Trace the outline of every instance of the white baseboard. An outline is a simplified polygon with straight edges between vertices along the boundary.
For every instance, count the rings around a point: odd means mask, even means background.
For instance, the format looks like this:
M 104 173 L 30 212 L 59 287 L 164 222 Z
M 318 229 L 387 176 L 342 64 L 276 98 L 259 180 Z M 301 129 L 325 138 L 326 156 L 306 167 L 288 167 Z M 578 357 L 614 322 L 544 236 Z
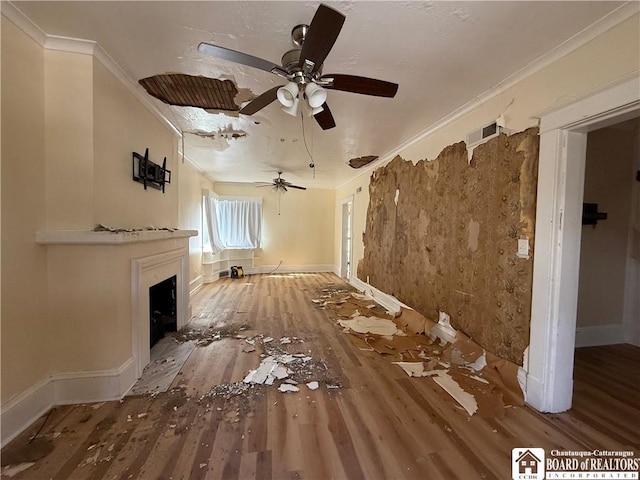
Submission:
M 579 347 L 598 346 L 625 343 L 625 328 L 623 324 L 615 324 L 613 325 L 609 325 L 582 327 L 576 328 L 576 335 L 575 346 Z
M 640 347 L 640 329 L 636 326 L 627 326 L 626 330 L 625 343 L 631 344 Z
M 195 278 L 196 279 L 190 281 L 189 286 L 190 294 L 191 296 L 195 294 L 202 286 L 203 282 L 204 283 L 203 279 L 203 275 L 199 275 L 199 276 Z
M 394 312 L 398 312 L 402 307 L 410 309 L 412 307 L 407 306 L 391 295 L 385 293 L 355 277 L 350 277 L 348 280 L 351 285 L 363 292 L 370 295 L 381 305 L 389 311 Z
M 82 372 L 72 372 L 52 375 L 51 380 L 54 386 L 55 400 L 56 405 L 88 403 L 121 399 L 135 383 L 136 379 L 134 358 L 132 357 L 117 369 Z
M 313 264 L 311 265 L 262 265 L 251 267 L 243 267 L 243 270 L 246 275 L 257 274 L 280 273 L 309 273 L 330 272 L 338 274 L 335 266 L 327 264 Z M 217 271 L 215 274 L 203 274 L 202 279 L 202 284 L 210 284 L 220 279 Z
M 131 357 L 118 368 L 109 370 L 81 372 L 71 372 L 55 374 L 31 387 L 2 406 L 0 415 L 1 431 L 0 445 L 3 447 L 27 428 L 51 408 L 57 405 L 97 402 L 121 399 L 136 382 L 135 365 L 134 359 Z
M 309 273 L 332 272 L 336 271 L 334 265 L 328 264 L 313 264 L 309 265 L 279 265 L 263 265 L 252 267 L 248 267 L 244 268 L 244 272 L 248 274 L 280 273 Z
M 9 401 L 6 405 L 2 405 L 0 417 L 1 429 L 0 437 L 1 435 L 0 445 L 3 447 L 27 428 L 54 405 L 54 388 L 50 379 L 45 379 L 37 383 Z
M 214 273 L 216 274 L 206 274 L 206 273 L 202 275 L 202 282 L 203 284 L 207 284 L 212 283 L 220 279 L 218 272 Z

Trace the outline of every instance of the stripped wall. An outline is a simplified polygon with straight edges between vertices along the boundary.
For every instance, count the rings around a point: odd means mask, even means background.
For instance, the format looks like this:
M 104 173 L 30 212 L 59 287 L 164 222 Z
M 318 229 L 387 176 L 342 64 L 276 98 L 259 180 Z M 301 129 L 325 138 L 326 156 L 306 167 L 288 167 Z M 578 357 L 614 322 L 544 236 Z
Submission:
M 538 146 L 537 129 L 533 128 L 511 136 L 501 135 L 476 148 L 472 160 L 468 161 L 466 145 L 462 142 L 446 147 L 435 160 L 410 163 L 399 157 L 373 173 L 369 189 L 370 198 L 364 235 L 364 256 L 358 265 L 358 278 L 394 296 L 430 318 L 437 320 L 439 310 L 448 313 L 454 326 L 463 331 L 489 351 L 518 364 L 522 364 L 523 354 L 529 340 L 533 259 L 517 256 L 519 239 L 528 239 L 532 252 L 533 243 Z

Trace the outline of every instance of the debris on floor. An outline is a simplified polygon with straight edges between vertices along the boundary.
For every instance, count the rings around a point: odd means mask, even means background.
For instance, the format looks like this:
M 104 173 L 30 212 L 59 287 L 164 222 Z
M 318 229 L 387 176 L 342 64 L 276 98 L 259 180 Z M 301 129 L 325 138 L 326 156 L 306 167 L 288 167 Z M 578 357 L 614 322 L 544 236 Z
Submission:
M 298 392 L 301 390 L 297 387 L 286 383 L 284 383 L 280 385 L 278 389 L 279 391 L 284 393 L 289 392 Z
M 2 476 L 10 477 L 11 478 L 34 465 L 35 465 L 35 462 L 26 462 L 15 465 L 7 465 L 3 467 L 0 472 Z
M 2 467 L 0 474 L 4 477 L 12 477 L 33 466 L 39 460 L 45 457 L 53 451 L 54 447 L 52 442 L 44 436 L 39 436 L 39 432 L 29 440 L 23 443 L 19 443 L 11 444 L 3 450 L 1 461 Z M 44 420 L 45 424 L 49 416 L 48 414 Z M 44 423 L 40 428 L 44 428 Z
M 476 413 L 478 409 L 478 406 L 474 395 L 467 392 L 444 370 L 440 370 L 431 378 L 439 385 L 465 409 L 470 416 Z
M 237 325 L 210 326 L 203 328 L 192 327 L 189 323 L 186 327 L 175 333 L 168 334 L 169 337 L 174 338 L 176 342 L 185 342 L 195 340 L 197 345 L 202 347 L 207 346 L 214 342 L 227 338 L 232 338 L 241 339 L 245 337 L 239 333 L 250 329 L 253 327 L 247 324 Z
M 167 391 L 171 385 L 184 364 L 193 351 L 197 344 L 197 340 L 191 340 L 183 342 L 176 342 L 172 336 L 166 336 L 158 341 L 151 350 L 151 355 L 150 362 L 145 368 L 142 375 L 127 394 L 132 395 L 155 394 Z
M 394 322 L 390 320 L 377 317 L 359 315 L 348 320 L 338 320 L 339 324 L 358 333 L 366 334 L 368 333 L 385 336 L 404 334 L 401 330 L 399 330 Z
M 282 392 L 299 392 L 298 384 L 305 383 L 311 391 L 319 388 L 319 382 L 312 379 L 323 377 L 327 369 L 323 362 L 314 361 L 312 356 L 301 352 L 291 353 L 282 349 L 281 345 L 289 345 L 295 342 L 304 343 L 296 337 L 283 337 L 276 343 L 272 337 L 263 337 L 259 336 L 255 338 L 261 343 L 266 355 L 257 368 L 249 371 L 243 380 L 243 383 L 271 386 L 281 380 L 278 390 Z
M 431 381 L 452 398 L 471 416 L 477 413 L 486 417 L 499 417 L 503 415 L 505 403 L 523 405 L 523 394 L 518 382 L 518 366 L 489 353 L 468 337 L 454 328 L 446 312 L 439 312 L 438 322 L 428 319 L 416 311 L 403 307 L 396 313 L 387 312 L 368 295 L 327 289 L 323 289 L 323 295 L 311 301 L 319 308 L 332 310 L 336 316 L 336 324 L 343 328 L 343 332 L 349 334 L 349 339 L 359 350 L 374 352 L 387 358 L 411 377 L 426 377 L 424 381 Z

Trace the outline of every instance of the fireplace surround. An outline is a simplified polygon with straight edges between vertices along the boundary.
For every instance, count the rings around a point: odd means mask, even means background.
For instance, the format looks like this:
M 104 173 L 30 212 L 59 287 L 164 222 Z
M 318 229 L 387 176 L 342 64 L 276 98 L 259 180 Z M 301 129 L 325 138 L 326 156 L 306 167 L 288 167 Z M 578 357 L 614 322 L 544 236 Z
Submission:
M 181 328 L 189 320 L 189 237 L 197 235 L 196 230 L 143 230 L 130 232 L 63 231 L 39 231 L 35 240 L 47 248 L 49 288 L 48 297 L 52 323 L 56 328 L 53 349 L 59 350 L 52 368 L 52 378 L 62 379 L 64 384 L 73 384 L 71 391 L 61 387 L 57 403 L 70 403 L 121 398 L 141 375 L 150 358 L 149 288 L 176 275 L 176 328 Z

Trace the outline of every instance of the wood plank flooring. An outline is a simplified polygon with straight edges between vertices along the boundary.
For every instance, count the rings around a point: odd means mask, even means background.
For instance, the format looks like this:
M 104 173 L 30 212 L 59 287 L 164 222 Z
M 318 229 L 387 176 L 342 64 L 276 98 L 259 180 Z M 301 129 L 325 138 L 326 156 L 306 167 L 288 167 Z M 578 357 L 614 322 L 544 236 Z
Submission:
M 205 332 L 232 332 L 209 344 L 195 348 L 167 392 L 155 395 L 133 396 L 100 405 L 57 406 L 2 451 L 3 463 L 14 454 L 29 451 L 29 439 L 41 428 L 39 437 L 52 443 L 53 451 L 13 478 L 20 479 L 298 479 L 511 479 L 511 448 L 535 447 L 577 450 L 607 449 L 640 451 L 639 351 L 637 347 L 621 346 L 578 350 L 576 356 L 575 408 L 564 414 L 542 415 L 527 407 L 507 407 L 502 418 L 469 417 L 429 378 L 409 378 L 402 370 L 374 352 L 357 350 L 327 312 L 311 303 L 327 288 L 350 288 L 332 274 L 251 275 L 242 279 L 225 279 L 202 288 L 192 302 L 195 315 L 188 329 Z M 254 352 L 244 352 L 247 344 L 235 335 L 252 336 L 258 334 L 278 339 L 293 335 L 304 342 L 284 346 L 288 351 L 308 354 L 316 364 L 321 388 L 312 392 L 302 385 L 299 393 L 279 393 L 275 386 L 256 386 L 240 395 L 210 394 L 214 386 L 236 384 L 261 361 L 259 344 Z M 339 389 L 328 389 L 327 384 L 340 385 Z

